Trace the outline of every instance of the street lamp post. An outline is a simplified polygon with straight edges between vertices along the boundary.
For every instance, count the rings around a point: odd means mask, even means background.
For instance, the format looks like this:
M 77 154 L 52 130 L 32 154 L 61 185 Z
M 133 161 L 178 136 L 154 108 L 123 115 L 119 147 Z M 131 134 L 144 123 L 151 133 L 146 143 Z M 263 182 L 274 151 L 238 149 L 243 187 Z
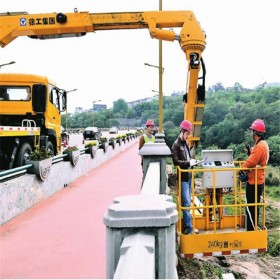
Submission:
M 159 66 L 148 64 L 150 63 L 144 63 L 144 65 L 152 67 L 158 68 L 159 72 L 159 103 L 159 133 L 162 133 L 163 131 L 163 96 L 162 87 L 163 89 L 162 82 L 162 76 L 164 69 L 162 66 L 162 40 L 159 40 Z M 159 11 L 162 11 L 162 0 L 159 0 Z
M 94 100 L 96 101 L 92 101 L 93 105 L 93 128 L 94 126 L 94 111 L 95 113 L 94 108 L 94 104 L 101 101 L 102 100 Z
M 11 62 L 3 64 L 0 65 L 0 68 L 4 66 L 9 65 L 16 63 L 15 61 L 11 61 Z
M 152 90 L 152 92 L 160 94 L 158 93 L 160 92 L 156 90 Z M 163 94 L 164 96 L 164 93 Z
M 163 100 L 162 83 L 162 76 L 164 69 L 163 71 L 162 62 L 162 40 L 159 40 L 159 133 L 162 133 L 163 131 Z M 159 0 L 159 11 L 162 11 L 162 0 Z
M 67 109 L 68 107 L 66 103 L 66 119 L 65 117 L 66 122 L 65 124 L 66 126 L 65 128 L 67 131 L 68 127 L 68 113 Z M 68 94 L 68 93 L 76 91 L 78 89 L 73 89 L 71 90 L 65 91 L 66 94 Z
M 158 100 L 159 106 L 159 133 L 162 133 L 163 131 L 163 98 L 162 81 L 162 75 L 164 71 L 164 69 L 162 66 L 162 61 L 161 56 L 162 58 L 162 52 L 160 52 L 159 59 L 159 66 L 148 64 L 150 63 L 144 63 L 144 65 L 151 67 L 158 68 L 159 70 L 159 92 L 158 90 L 159 96 L 159 102 Z M 160 45 L 159 49 L 161 49 L 161 46 L 163 45 Z M 157 91 L 152 91 L 155 92 Z

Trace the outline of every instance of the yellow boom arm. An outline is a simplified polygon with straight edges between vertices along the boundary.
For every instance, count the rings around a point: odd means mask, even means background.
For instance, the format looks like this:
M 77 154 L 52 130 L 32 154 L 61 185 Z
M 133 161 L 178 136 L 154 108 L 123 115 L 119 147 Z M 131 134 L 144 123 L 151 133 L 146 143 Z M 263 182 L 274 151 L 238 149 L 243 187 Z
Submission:
M 164 11 L 142 12 L 110 13 L 97 13 L 79 12 L 75 9 L 74 13 L 57 13 L 35 14 L 29 14 L 25 12 L 7 13 L 0 14 L 0 44 L 3 48 L 16 38 L 20 36 L 27 36 L 40 39 L 59 38 L 74 36 L 82 36 L 89 32 L 93 32 L 101 30 L 138 29 L 148 29 L 152 38 L 169 41 L 178 40 L 182 49 L 184 52 L 189 63 L 187 87 L 188 100 L 185 100 L 185 107 L 184 118 L 190 120 L 194 125 L 194 134 L 190 141 L 199 142 L 200 136 L 201 121 L 196 116 L 202 113 L 197 110 L 205 105 L 201 104 L 197 107 L 198 102 L 197 93 L 198 75 L 200 68 L 201 55 L 206 45 L 205 39 L 205 35 L 194 15 L 192 11 Z M 177 27 L 181 28 L 180 34 L 176 35 L 174 31 L 170 30 L 164 30 L 164 28 L 175 28 Z

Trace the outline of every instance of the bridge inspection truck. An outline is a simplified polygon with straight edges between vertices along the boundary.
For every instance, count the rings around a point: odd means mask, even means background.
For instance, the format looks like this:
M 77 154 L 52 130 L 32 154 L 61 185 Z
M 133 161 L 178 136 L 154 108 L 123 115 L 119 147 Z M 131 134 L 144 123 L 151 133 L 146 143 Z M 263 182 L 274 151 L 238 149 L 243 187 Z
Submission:
M 179 238 L 180 256 L 185 257 L 208 256 L 217 256 L 247 253 L 257 253 L 266 251 L 267 245 L 267 230 L 265 226 L 265 203 L 254 203 L 254 207 L 262 207 L 263 215 L 262 227 L 250 232 L 245 232 L 245 222 L 244 210 L 248 205 L 244 199 L 244 191 L 241 183 L 237 179 L 237 174 L 241 167 L 234 166 L 232 151 L 219 151 L 214 153 L 205 150 L 207 161 L 203 162 L 203 168 L 199 169 L 177 170 L 178 176 L 177 196 L 179 217 L 177 231 Z M 55 13 L 29 14 L 25 12 L 12 12 L 0 14 L 0 46 L 5 47 L 19 36 L 27 36 L 33 39 L 42 39 L 77 37 L 83 36 L 90 32 L 126 29 L 148 29 L 151 37 L 156 39 L 168 41 L 178 41 L 187 61 L 187 70 L 186 93 L 183 98 L 184 104 L 184 118 L 190 121 L 193 126 L 193 132 L 187 140 L 194 151 L 200 141 L 202 122 L 205 104 L 205 81 L 206 69 L 202 58 L 202 54 L 206 46 L 206 36 L 192 11 L 165 11 L 110 13 L 99 13 L 79 12 L 76 8 L 73 13 Z M 58 139 L 58 131 L 50 123 L 57 120 L 52 115 L 57 108 L 57 117 L 60 121 L 59 112 L 63 103 L 58 103 L 58 107 L 55 107 L 54 92 L 44 89 L 45 94 L 51 94 L 44 105 L 44 112 L 31 107 L 37 104 L 36 99 L 30 103 L 30 114 L 38 126 L 40 122 L 41 131 L 47 136 L 44 140 L 46 145 L 51 142 L 56 150 L 61 146 L 50 140 Z M 203 192 L 195 205 L 194 181 L 192 179 L 192 199 L 193 203 L 191 207 L 182 207 L 180 197 L 181 190 L 180 188 L 181 176 L 182 172 L 189 172 L 194 180 L 196 172 L 203 178 Z M 193 226 L 200 230 L 200 234 L 191 234 L 187 235 L 183 233 L 181 212 L 189 209 L 193 215 Z M 43 96 L 42 90 L 34 84 L 32 91 L 32 96 Z M 229 193 L 233 198 L 233 203 L 226 204 L 223 199 Z M 173 30 L 169 28 L 181 28 L 179 35 Z M 22 158 L 24 154 L 20 149 L 18 159 Z M 49 114 L 47 112 L 48 108 L 52 108 Z M 55 92 L 59 98 L 59 90 Z M 52 134 L 46 133 L 53 130 Z M 3 101 L 6 105 L 9 101 Z M 39 94 L 35 94 L 37 90 Z M 53 138 L 55 134 L 57 138 Z
M 8 169 L 24 165 L 29 156 L 30 152 L 36 149 L 36 147 L 44 147 L 55 154 L 59 153 L 61 149 L 61 112 L 66 111 L 67 96 L 65 90 L 60 89 L 51 81 L 46 77 L 34 75 L 22 74 L 0 74 L 0 105 L 1 109 L 0 118 L 0 169 Z

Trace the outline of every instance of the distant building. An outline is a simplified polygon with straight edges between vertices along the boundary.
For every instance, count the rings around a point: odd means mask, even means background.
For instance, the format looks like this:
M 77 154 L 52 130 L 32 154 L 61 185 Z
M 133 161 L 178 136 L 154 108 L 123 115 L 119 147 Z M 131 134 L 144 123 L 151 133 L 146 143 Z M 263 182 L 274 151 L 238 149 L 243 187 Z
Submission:
M 96 112 L 102 111 L 107 109 L 107 105 L 105 104 L 93 104 L 94 110 Z
M 76 107 L 75 109 L 75 113 L 82 113 L 83 112 L 83 108 L 81 107 Z
M 140 99 L 133 101 L 127 102 L 128 107 L 132 108 L 141 103 L 149 102 L 155 100 L 159 99 L 158 98 L 158 95 L 154 95 L 153 97 L 149 97 L 141 99 Z
M 94 111 L 97 112 L 102 111 L 107 109 L 107 105 L 103 104 L 93 104 L 94 108 Z M 89 112 L 93 112 L 93 108 L 87 109 L 85 110 L 81 107 L 76 107 L 75 112 L 76 113 Z
M 262 84 L 264 88 L 275 87 L 280 87 L 280 83 L 278 82 L 266 83 L 266 82 Z
M 185 94 L 185 92 L 183 91 L 175 91 L 177 92 L 173 91 L 173 93 L 171 95 L 172 97 L 181 96 Z

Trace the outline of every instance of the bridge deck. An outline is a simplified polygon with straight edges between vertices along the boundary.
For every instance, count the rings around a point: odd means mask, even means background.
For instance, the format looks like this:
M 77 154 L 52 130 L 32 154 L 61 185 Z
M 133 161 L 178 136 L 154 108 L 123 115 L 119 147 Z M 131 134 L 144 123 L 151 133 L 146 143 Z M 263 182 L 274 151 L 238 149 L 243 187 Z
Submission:
M 105 250 L 106 246 L 105 226 L 103 222 L 103 216 L 115 197 L 120 196 L 139 193 L 142 177 L 141 161 L 138 152 L 138 146 L 136 142 L 135 144 L 111 160 L 98 167 L 72 183 L 68 187 L 39 203 L 24 213 L 3 225 L 0 230 L 1 235 L 0 244 L 0 278 L 106 278 Z

